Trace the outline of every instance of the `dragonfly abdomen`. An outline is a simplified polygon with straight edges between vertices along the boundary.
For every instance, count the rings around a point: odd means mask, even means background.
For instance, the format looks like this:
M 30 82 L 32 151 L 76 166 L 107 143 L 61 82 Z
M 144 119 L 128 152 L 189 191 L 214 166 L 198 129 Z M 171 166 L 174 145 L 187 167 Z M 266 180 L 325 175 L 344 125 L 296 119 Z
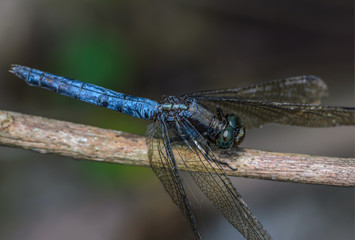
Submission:
M 31 86 L 40 87 L 60 94 L 99 106 L 107 108 L 127 114 L 137 118 L 148 119 L 153 119 L 158 110 L 157 109 L 159 104 L 152 100 L 144 98 L 130 96 L 88 83 L 48 73 L 38 70 L 18 65 L 13 65 L 10 71 L 25 81 Z

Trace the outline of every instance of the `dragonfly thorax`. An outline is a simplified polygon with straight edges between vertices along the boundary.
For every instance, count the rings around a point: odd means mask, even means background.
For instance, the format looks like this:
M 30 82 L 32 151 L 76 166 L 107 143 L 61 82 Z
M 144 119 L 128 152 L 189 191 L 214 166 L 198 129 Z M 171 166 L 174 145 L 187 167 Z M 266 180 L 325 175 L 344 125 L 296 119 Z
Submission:
M 210 142 L 214 144 L 219 148 L 226 149 L 239 145 L 243 140 L 245 133 L 245 128 L 243 127 L 239 116 L 233 114 L 223 115 L 219 110 L 217 115 L 213 113 L 207 108 L 195 101 L 197 100 L 190 98 L 182 98 L 171 96 L 164 99 L 160 104 L 160 118 L 168 122 L 173 122 L 182 119 L 188 119 L 198 132 Z
M 193 113 L 189 118 L 190 121 L 194 126 L 200 133 L 201 135 L 205 136 L 208 141 L 214 144 L 219 148 L 226 149 L 239 145 L 242 141 L 244 137 L 245 133 L 245 129 L 242 125 L 240 118 L 234 114 L 224 115 L 220 113 L 216 115 L 206 108 L 200 104 L 193 102 L 189 107 L 187 111 Z

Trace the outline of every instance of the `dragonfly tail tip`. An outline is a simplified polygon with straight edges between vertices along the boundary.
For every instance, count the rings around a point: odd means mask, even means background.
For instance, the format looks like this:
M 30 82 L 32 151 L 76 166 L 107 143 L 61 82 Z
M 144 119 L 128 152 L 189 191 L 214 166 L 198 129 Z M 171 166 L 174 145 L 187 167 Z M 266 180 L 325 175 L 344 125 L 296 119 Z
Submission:
M 16 74 L 17 70 L 20 65 L 16 64 L 11 64 L 11 68 L 9 70 L 10 73 L 15 74 Z

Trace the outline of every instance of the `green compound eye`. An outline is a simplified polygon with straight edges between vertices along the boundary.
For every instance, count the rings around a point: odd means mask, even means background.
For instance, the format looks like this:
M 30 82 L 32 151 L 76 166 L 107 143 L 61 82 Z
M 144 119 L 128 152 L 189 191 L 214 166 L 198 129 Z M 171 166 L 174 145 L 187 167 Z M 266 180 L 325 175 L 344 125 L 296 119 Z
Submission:
M 224 130 L 220 132 L 219 136 L 217 138 L 216 144 L 219 148 L 226 149 L 230 148 L 233 146 L 235 139 L 235 129 L 229 126 L 224 129 Z
M 229 126 L 233 127 L 234 128 L 240 127 L 242 125 L 240 117 L 234 114 L 229 114 L 231 115 L 227 115 L 227 119 Z

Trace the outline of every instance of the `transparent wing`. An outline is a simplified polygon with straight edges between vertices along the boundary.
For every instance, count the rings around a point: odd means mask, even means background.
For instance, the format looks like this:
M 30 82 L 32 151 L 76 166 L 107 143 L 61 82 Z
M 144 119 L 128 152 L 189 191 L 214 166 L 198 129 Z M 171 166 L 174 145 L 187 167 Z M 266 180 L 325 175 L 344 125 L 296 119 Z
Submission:
M 255 100 L 251 100 L 231 98 L 205 96 L 207 97 L 196 97 L 197 102 L 198 102 L 214 112 L 219 107 L 225 113 L 231 114 L 232 113 L 237 114 L 242 120 L 242 124 L 247 128 L 253 128 L 261 126 L 268 123 L 272 123 L 310 127 L 330 127 L 344 125 L 355 125 L 354 115 L 355 113 L 355 108 L 349 107 L 337 107 L 321 105 L 300 104 L 292 103 L 267 102 Z
M 262 83 L 249 85 L 244 87 L 236 88 L 205 91 L 192 93 L 184 95 L 185 96 L 196 98 L 197 97 L 203 97 L 208 96 L 215 97 L 236 98 L 241 99 L 256 100 L 268 102 L 283 102 L 305 104 L 319 104 L 321 97 L 326 96 L 328 92 L 326 84 L 319 78 L 315 76 L 299 76 L 297 77 L 293 77 L 270 81 Z
M 154 172 L 160 180 L 166 190 L 172 199 L 175 204 L 179 207 L 183 214 L 185 218 L 190 224 L 195 235 L 195 239 L 201 239 L 194 216 L 191 210 L 186 193 L 183 186 L 182 181 L 179 174 L 174 156 L 171 147 L 168 135 L 168 132 L 164 122 L 157 121 L 153 124 L 150 124 L 148 128 L 147 135 L 148 156 L 149 156 L 151 166 Z
M 313 104 L 320 104 L 320 99 L 327 94 L 327 86 L 320 78 L 313 76 L 301 76 L 271 81 L 259 84 L 255 84 L 239 88 L 216 90 L 199 92 L 186 95 L 186 96 L 195 98 L 197 102 L 215 112 L 217 108 L 221 108 L 223 112 L 229 114 L 234 113 L 241 117 L 243 125 L 247 128 L 252 128 L 259 127 L 267 123 L 272 123 L 311 127 L 329 127 L 343 125 L 354 125 L 354 108 L 346 107 L 337 107 L 318 105 Z
M 180 144 L 171 144 L 176 157 L 182 159 L 185 166 L 195 182 L 202 191 L 210 200 L 213 204 L 234 227 L 248 240 L 259 240 L 272 239 L 258 220 L 252 213 L 237 191 L 233 186 L 230 180 L 226 175 L 220 164 L 205 140 L 191 124 L 186 120 L 176 121 L 176 128 L 171 129 L 177 131 L 176 135 L 180 135 L 187 146 L 188 147 L 182 148 Z M 203 171 L 196 166 L 201 166 L 205 167 Z

